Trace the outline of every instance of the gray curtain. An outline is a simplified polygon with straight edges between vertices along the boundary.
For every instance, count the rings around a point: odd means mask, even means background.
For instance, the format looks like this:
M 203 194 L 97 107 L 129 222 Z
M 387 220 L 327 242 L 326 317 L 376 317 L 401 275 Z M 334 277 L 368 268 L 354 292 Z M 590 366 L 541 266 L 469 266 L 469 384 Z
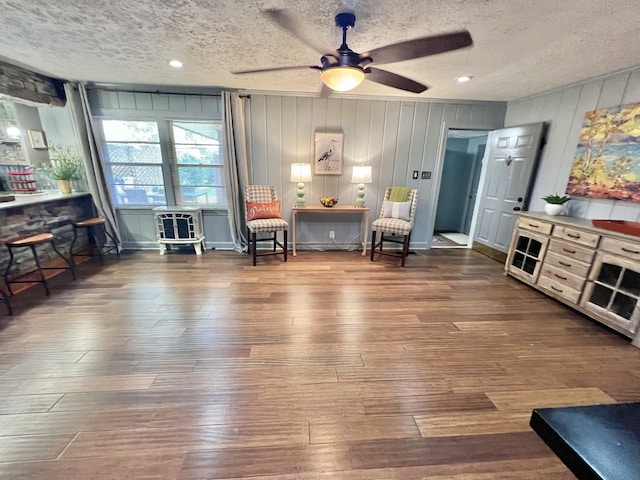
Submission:
M 99 215 L 106 219 L 106 224 L 119 244 L 121 244 L 121 238 L 116 219 L 116 212 L 111 199 L 104 169 L 100 158 L 94 131 L 95 123 L 90 111 L 86 89 L 81 83 L 65 83 L 65 91 L 72 116 L 76 136 L 82 149 L 85 169 L 87 173 L 87 183 L 95 206 Z
M 247 141 L 246 121 L 249 99 L 235 92 L 222 91 L 225 149 L 224 147 L 227 201 L 229 225 L 234 249 L 239 252 L 245 252 L 248 248 L 248 241 L 246 234 L 243 191 L 243 187 L 248 184 L 250 163 Z

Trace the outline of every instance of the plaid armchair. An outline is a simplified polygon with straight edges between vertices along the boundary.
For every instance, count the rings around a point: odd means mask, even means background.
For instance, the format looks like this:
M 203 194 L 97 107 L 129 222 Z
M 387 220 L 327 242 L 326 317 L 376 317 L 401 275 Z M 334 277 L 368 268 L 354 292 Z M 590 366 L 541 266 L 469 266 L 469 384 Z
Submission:
M 387 186 L 385 193 L 380 213 L 380 217 L 372 223 L 372 234 L 370 260 L 374 262 L 374 255 L 377 254 L 401 257 L 401 266 L 405 267 L 405 259 L 408 255 L 411 233 L 414 223 L 416 209 L 417 205 L 418 193 L 418 189 L 412 189 L 409 194 L 407 201 L 409 205 L 409 212 L 402 212 L 399 205 L 391 205 L 389 201 L 392 188 Z M 383 241 L 394 243 L 402 244 L 402 249 L 399 253 L 397 250 L 383 250 Z M 380 241 L 376 243 L 377 232 L 380 232 Z M 398 235 L 401 235 L 403 240 L 392 238 Z
M 276 218 L 271 215 L 265 215 L 271 218 L 256 218 L 252 216 L 249 210 L 249 205 L 254 204 L 270 204 L 273 209 L 273 203 L 278 201 L 278 196 L 275 187 L 267 185 L 246 185 L 243 190 L 245 202 L 246 225 L 249 242 L 249 253 L 252 253 L 253 266 L 256 266 L 256 257 L 259 256 L 283 254 L 285 263 L 287 260 L 287 245 L 288 223 L 282 218 Z M 262 242 L 264 241 L 273 241 L 273 246 L 272 251 L 257 253 L 257 242 Z M 283 241 L 281 244 L 277 239 L 277 232 L 283 231 Z M 258 238 L 257 233 L 266 233 L 271 235 L 266 237 Z M 278 245 L 282 250 L 277 251 Z

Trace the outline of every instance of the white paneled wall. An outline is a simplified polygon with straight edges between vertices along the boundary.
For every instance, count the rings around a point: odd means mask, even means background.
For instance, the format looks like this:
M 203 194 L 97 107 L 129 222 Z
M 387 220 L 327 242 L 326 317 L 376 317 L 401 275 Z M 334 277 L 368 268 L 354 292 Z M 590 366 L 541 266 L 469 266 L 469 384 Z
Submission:
M 372 211 L 372 220 L 377 218 L 385 188 L 394 185 L 402 185 L 420 189 L 417 218 L 412 237 L 412 247 L 417 249 L 426 248 L 430 244 L 435 211 L 436 188 L 441 166 L 444 127 L 490 130 L 502 127 L 506 104 L 497 102 L 471 102 L 403 101 L 376 99 L 332 98 L 327 99 L 251 93 L 250 106 L 250 146 L 252 162 L 252 182 L 258 184 L 271 184 L 276 186 L 282 198 L 284 215 L 288 218 L 291 207 L 295 204 L 295 185 L 289 181 L 291 163 L 314 161 L 314 132 L 344 132 L 343 170 L 341 176 L 324 176 L 314 175 L 311 183 L 306 185 L 306 202 L 317 204 L 320 196 L 338 196 L 340 204 L 354 204 L 357 187 L 350 183 L 353 165 L 371 165 L 373 169 L 373 183 L 366 186 L 366 204 Z M 358 237 L 358 216 L 351 222 L 342 222 L 333 216 L 328 222 L 318 218 L 301 222 L 297 231 L 300 243 L 329 243 L 328 230 L 336 230 L 336 241 L 340 243 L 353 243 Z M 433 172 L 430 180 L 412 180 L 413 170 Z
M 549 122 L 549 129 L 532 195 L 530 211 L 542 211 L 544 206 L 543 196 L 557 192 L 561 194 L 565 191 L 585 112 L 601 108 L 606 108 L 626 104 L 640 102 L 640 68 L 622 73 L 615 74 L 526 99 L 509 102 L 505 122 L 506 127 L 541 121 Z M 574 197 L 570 204 L 570 216 L 587 218 L 621 219 L 635 221 L 640 221 L 640 204 L 631 202 L 594 199 L 583 197 Z
M 340 199 L 340 204 L 353 204 L 356 197 L 356 186 L 350 183 L 353 165 L 373 165 L 373 183 L 366 186 L 366 202 L 372 211 L 371 220 L 377 218 L 385 186 L 404 185 L 420 189 L 417 220 L 412 237 L 412 248 L 421 249 L 430 246 L 441 164 L 445 127 L 490 130 L 503 127 L 506 103 L 494 102 L 367 99 L 348 97 L 323 99 L 308 96 L 280 95 L 251 92 L 249 126 L 252 183 L 275 184 L 281 196 L 283 214 L 288 220 L 296 197 L 296 185 L 289 181 L 291 163 L 313 162 L 314 132 L 344 132 L 343 170 L 340 176 L 313 176 L 313 181 L 306 186 L 307 203 L 319 203 L 319 197 L 333 195 Z M 147 93 L 110 90 L 96 88 L 89 91 L 92 110 L 95 116 L 113 118 L 137 117 L 163 120 L 167 118 L 221 119 L 221 99 L 212 95 Z M 306 217 L 298 229 L 299 242 L 331 247 L 328 230 L 336 231 L 336 242 L 356 245 L 359 232 L 359 217 L 338 216 L 315 218 Z M 134 248 L 155 248 L 153 231 L 148 231 L 150 212 L 142 209 L 120 209 L 118 218 L 127 246 Z M 205 211 L 205 231 L 208 245 L 218 248 L 231 247 L 226 215 L 223 211 Z M 413 170 L 433 172 L 430 180 L 412 180 Z

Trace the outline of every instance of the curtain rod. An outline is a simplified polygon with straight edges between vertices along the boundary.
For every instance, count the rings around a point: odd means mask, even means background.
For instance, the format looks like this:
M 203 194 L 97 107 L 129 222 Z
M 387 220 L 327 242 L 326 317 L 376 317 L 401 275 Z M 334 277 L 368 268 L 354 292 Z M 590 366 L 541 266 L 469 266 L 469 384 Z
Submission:
M 222 97 L 221 93 L 190 92 L 170 91 L 163 91 L 159 89 L 151 90 L 153 89 L 139 89 L 128 87 L 119 88 L 116 86 L 102 86 L 98 84 L 86 84 L 86 89 L 93 89 L 107 91 L 129 93 L 139 93 L 164 95 L 172 95 L 199 96 L 203 96 Z

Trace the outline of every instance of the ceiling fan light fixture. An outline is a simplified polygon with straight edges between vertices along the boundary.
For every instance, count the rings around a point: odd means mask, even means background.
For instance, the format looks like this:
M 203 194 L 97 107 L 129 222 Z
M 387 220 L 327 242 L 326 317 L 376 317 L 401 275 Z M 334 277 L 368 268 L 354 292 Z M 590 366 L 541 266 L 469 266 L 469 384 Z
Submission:
M 323 70 L 320 75 L 320 77 L 323 83 L 332 90 L 342 92 L 351 90 L 357 87 L 365 79 L 365 74 L 361 68 L 346 66 L 334 66 Z

